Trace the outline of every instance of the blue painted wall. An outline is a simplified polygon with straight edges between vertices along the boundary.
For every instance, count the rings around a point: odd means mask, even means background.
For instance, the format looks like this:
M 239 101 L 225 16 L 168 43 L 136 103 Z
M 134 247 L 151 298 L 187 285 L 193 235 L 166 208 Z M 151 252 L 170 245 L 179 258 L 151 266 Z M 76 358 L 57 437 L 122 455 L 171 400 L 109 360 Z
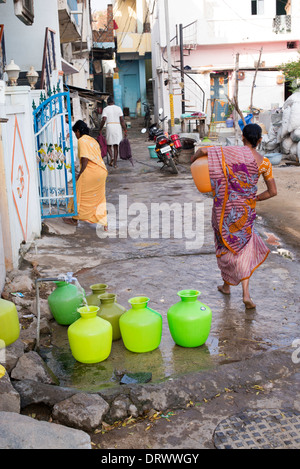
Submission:
M 136 117 L 136 110 L 137 102 L 140 98 L 142 102 L 146 100 L 146 83 L 145 60 L 143 57 L 141 60 L 118 60 L 119 78 L 119 82 L 122 92 L 122 108 L 129 108 L 131 117 Z

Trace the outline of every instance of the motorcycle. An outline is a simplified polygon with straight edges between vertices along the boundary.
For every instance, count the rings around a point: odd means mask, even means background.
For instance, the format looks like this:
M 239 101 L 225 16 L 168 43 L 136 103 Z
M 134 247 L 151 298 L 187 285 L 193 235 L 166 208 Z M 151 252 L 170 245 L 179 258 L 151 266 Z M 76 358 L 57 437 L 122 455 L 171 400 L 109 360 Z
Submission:
M 163 163 L 162 170 L 165 166 L 170 167 L 173 174 L 178 174 L 178 170 L 176 164 L 174 160 L 179 154 L 182 147 L 181 142 L 179 136 L 175 134 L 170 136 L 164 133 L 163 131 L 157 123 L 156 123 L 149 127 L 148 131 L 149 135 L 149 140 L 153 140 L 155 142 L 156 146 L 155 150 L 158 157 L 158 163 Z M 159 117 L 160 124 L 167 119 L 167 115 L 166 117 L 162 119 Z M 141 132 L 146 133 L 148 129 L 144 128 Z M 163 112 L 161 108 L 158 115 L 161 116 Z

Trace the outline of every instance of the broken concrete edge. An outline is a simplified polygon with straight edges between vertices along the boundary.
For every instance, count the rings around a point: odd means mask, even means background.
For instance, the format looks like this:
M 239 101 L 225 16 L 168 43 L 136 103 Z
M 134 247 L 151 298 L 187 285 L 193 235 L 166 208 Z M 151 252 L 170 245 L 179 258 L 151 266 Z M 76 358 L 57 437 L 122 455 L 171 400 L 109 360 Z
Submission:
M 19 414 L 14 412 L 6 412 L 0 410 L 0 449 L 52 449 L 63 449 L 76 450 L 81 449 L 88 450 L 92 449 L 91 437 L 84 431 L 44 421 L 39 421 L 28 416 Z
M 124 385 L 118 388 L 109 388 L 96 392 L 87 392 L 87 394 L 101 396 L 108 404 L 108 410 L 101 421 L 112 424 L 117 421 L 124 420 L 130 416 L 137 417 L 145 416 L 152 410 L 163 412 L 170 410 L 176 410 L 185 409 L 188 404 L 208 401 L 229 389 L 233 391 L 242 388 L 250 388 L 256 385 L 262 386 L 268 382 L 286 378 L 299 371 L 299 364 L 293 362 L 292 357 L 293 352 L 289 347 L 266 352 L 243 361 L 218 366 L 212 370 L 189 374 L 163 382 L 146 384 Z M 12 385 L 21 397 L 21 410 L 32 404 L 43 404 L 53 409 L 55 405 L 71 397 L 77 393 L 83 394 L 82 390 L 75 389 L 40 383 L 28 380 L 16 381 L 12 380 Z

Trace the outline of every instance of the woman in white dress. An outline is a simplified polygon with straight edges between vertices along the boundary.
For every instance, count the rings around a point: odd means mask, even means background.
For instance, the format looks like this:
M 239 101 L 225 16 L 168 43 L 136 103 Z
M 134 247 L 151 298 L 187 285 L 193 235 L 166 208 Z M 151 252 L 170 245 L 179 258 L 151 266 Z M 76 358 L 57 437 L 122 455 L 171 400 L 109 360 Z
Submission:
M 122 128 L 126 137 L 127 131 L 126 124 L 124 118 L 122 109 L 114 104 L 114 99 L 110 96 L 107 101 L 108 106 L 104 109 L 102 114 L 102 118 L 99 131 L 101 132 L 106 123 L 106 132 L 107 148 L 110 159 L 109 165 L 112 166 L 117 167 L 117 161 L 119 150 L 119 145 L 123 137 L 122 132 Z

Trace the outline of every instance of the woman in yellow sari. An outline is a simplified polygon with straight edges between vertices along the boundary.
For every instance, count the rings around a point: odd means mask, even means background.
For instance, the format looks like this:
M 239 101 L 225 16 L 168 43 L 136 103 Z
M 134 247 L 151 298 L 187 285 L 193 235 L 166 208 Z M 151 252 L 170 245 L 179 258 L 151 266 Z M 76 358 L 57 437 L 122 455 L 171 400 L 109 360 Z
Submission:
M 80 162 L 80 172 L 77 179 L 76 188 L 77 197 L 78 215 L 71 218 L 63 218 L 64 222 L 73 226 L 77 226 L 79 220 L 85 221 L 94 224 L 102 224 L 107 231 L 106 191 L 107 169 L 101 155 L 100 147 L 97 141 L 89 135 L 89 130 L 87 126 L 83 121 L 78 120 L 72 128 L 78 140 L 78 155 Z M 68 207 L 69 213 L 75 209 L 72 201 Z

